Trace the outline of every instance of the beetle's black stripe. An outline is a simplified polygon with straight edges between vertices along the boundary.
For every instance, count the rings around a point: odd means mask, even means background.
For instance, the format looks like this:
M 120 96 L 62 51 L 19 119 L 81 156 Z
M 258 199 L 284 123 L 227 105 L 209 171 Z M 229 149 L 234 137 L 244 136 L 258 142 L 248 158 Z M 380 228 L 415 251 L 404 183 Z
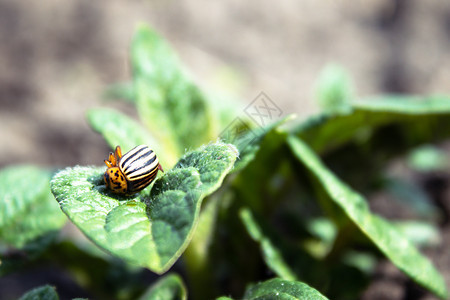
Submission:
M 122 170 L 126 171 L 127 168 L 134 163 L 140 160 L 145 158 L 145 157 L 150 155 L 154 152 L 151 149 L 146 146 L 139 146 L 134 148 L 127 153 L 121 158 L 120 163 L 119 163 Z
M 156 177 L 157 171 L 149 176 L 138 180 L 130 181 L 129 184 L 129 190 L 134 192 L 138 192 L 140 191 L 150 184 Z
M 148 166 L 144 169 L 137 170 L 139 171 L 137 172 L 133 172 L 132 171 L 131 176 L 127 176 L 128 180 L 132 181 L 137 180 L 138 180 L 141 178 L 146 177 L 153 174 L 153 173 L 158 171 L 157 165 L 158 167 L 159 162 L 156 162 L 156 164 Z
M 151 165 L 157 160 L 157 158 L 155 154 L 152 158 L 148 159 L 143 159 L 147 157 L 145 156 L 142 157 L 142 161 L 136 161 L 136 163 L 132 163 L 124 170 L 124 174 L 130 179 L 134 178 L 132 177 L 140 176 L 154 169 L 158 165 L 154 166 Z M 149 170 L 141 170 L 145 168 L 149 168 Z M 140 170 L 144 172 L 139 172 Z
M 141 155 L 128 163 L 129 164 L 123 165 L 124 171 L 126 173 L 128 173 L 128 170 L 138 169 L 139 168 L 148 165 L 150 160 L 154 157 L 157 156 L 152 152 L 148 152 Z

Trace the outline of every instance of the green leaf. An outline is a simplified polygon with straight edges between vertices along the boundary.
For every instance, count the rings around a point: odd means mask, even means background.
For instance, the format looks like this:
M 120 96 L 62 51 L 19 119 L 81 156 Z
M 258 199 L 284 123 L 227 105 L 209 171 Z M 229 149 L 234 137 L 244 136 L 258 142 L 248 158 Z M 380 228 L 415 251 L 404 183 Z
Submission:
M 291 281 L 275 278 L 261 283 L 259 283 L 247 289 L 245 293 L 243 298 L 248 300 L 259 299 L 291 299 L 312 300 L 319 299 L 323 300 L 327 298 L 317 291 L 306 284 L 301 282 L 295 281 Z
M 175 153 L 171 153 L 167 151 L 163 151 L 162 148 L 152 135 L 151 135 L 138 123 L 129 117 L 115 110 L 102 108 L 104 109 L 90 109 L 87 113 L 87 118 L 89 123 L 93 129 L 103 135 L 103 136 L 113 150 L 118 145 L 120 145 L 123 153 L 126 153 L 137 145 L 148 145 L 156 152 L 160 161 L 163 166 L 172 166 L 176 160 Z M 107 153 L 105 153 L 105 158 L 107 158 Z
M 59 298 L 54 287 L 47 285 L 40 287 L 31 290 L 24 294 L 19 300 L 58 300 Z
M 410 168 L 417 171 L 422 172 L 441 171 L 445 171 L 450 169 L 450 161 L 446 153 L 435 146 L 429 145 L 425 145 L 415 149 L 409 154 L 407 163 Z
M 17 248 L 23 248 L 29 243 L 42 237 L 47 234 L 57 231 L 64 225 L 66 218 L 60 211 L 57 205 L 55 205 L 53 197 L 50 191 L 49 182 L 51 176 L 51 172 L 31 166 L 11 166 L 0 171 L 0 241 Z
M 163 277 L 153 284 L 145 294 L 140 297 L 139 300 L 179 300 L 177 299 L 183 300 L 187 299 L 187 292 L 182 280 L 178 275 L 174 274 L 170 274 Z
M 367 203 L 364 198 L 342 182 L 331 172 L 323 164 L 314 152 L 310 150 L 307 145 L 295 136 L 288 136 L 288 143 L 297 159 L 314 175 L 321 184 L 323 189 L 329 196 L 331 200 L 341 207 L 344 212 L 354 223 L 395 265 L 409 276 L 415 281 L 442 298 L 447 298 L 448 293 L 442 277 L 428 259 L 419 253 L 409 240 L 398 231 L 394 226 L 384 219 L 371 213 Z
M 232 145 L 221 143 L 207 145 L 186 154 L 175 167 L 156 180 L 150 192 L 146 189 L 133 197 L 124 198 L 110 194 L 104 185 L 102 175 L 106 168 L 82 167 L 68 168 L 56 174 L 51 183 L 53 192 L 62 209 L 77 227 L 95 243 L 107 251 L 128 261 L 148 268 L 157 273 L 163 273 L 173 264 L 187 247 L 197 223 L 202 199 L 219 188 L 225 176 L 232 168 L 238 152 Z
M 103 136 L 113 150 L 117 145 L 121 145 L 123 153 L 127 152 L 137 145 L 148 144 L 156 144 L 155 141 L 141 125 L 129 117 L 117 111 L 110 109 L 100 108 L 102 109 L 90 109 L 87 113 L 87 118 L 89 123 L 93 129 L 103 135 Z
M 350 101 L 353 97 L 353 85 L 349 74 L 339 65 L 332 64 L 325 67 L 319 77 L 316 89 L 316 95 L 319 105 L 323 111 L 332 112 L 344 112 L 350 110 Z
M 249 208 L 245 208 L 240 211 L 240 216 L 248 232 L 254 241 L 259 242 L 264 261 L 267 265 L 275 274 L 283 279 L 290 280 L 295 280 L 298 278 L 295 274 L 284 260 L 281 253 L 268 237 L 265 236 L 260 226 L 256 221 L 253 216 Z
M 267 135 L 275 131 L 277 131 L 280 126 L 295 118 L 295 115 L 289 115 L 281 119 L 264 127 L 260 128 L 250 128 L 248 127 L 242 130 L 236 127 L 240 123 L 234 124 L 230 124 L 231 126 L 224 131 L 229 131 L 229 133 L 223 134 L 225 138 L 225 142 L 230 142 L 234 144 L 239 151 L 240 155 L 239 159 L 236 163 L 235 169 L 232 171 L 235 172 L 239 171 L 244 168 L 254 159 L 260 148 L 261 143 Z
M 147 26 L 141 25 L 138 29 L 133 40 L 131 51 L 131 62 L 132 62 L 137 110 L 141 118 L 150 130 L 152 134 L 156 136 L 166 150 L 179 154 L 184 153 L 185 149 L 197 147 L 216 138 L 216 130 L 212 112 L 209 107 L 204 94 L 200 90 L 188 77 L 182 69 L 181 64 L 169 45 L 159 36 Z
M 425 97 L 419 96 L 397 95 L 387 95 L 375 97 L 361 101 L 354 102 L 353 106 L 356 108 L 374 112 L 385 112 L 403 114 L 420 115 L 439 114 L 448 115 L 450 112 L 450 98 L 445 95 L 438 95 Z
M 395 223 L 396 228 L 401 232 L 415 245 L 419 247 L 434 246 L 438 246 L 441 241 L 441 239 L 438 228 L 429 223 L 417 221 L 403 221 Z
M 326 113 L 313 117 L 295 126 L 291 131 L 308 144 L 312 149 L 320 154 L 329 152 L 350 142 L 361 144 L 365 143 L 373 137 L 379 129 L 390 126 L 388 131 L 381 136 L 385 143 L 392 146 L 394 139 L 397 152 L 406 146 L 414 146 L 415 144 L 437 140 L 450 136 L 450 98 L 445 96 L 423 97 L 391 96 L 385 96 L 376 99 L 361 101 L 353 103 L 351 112 L 343 113 L 339 115 Z

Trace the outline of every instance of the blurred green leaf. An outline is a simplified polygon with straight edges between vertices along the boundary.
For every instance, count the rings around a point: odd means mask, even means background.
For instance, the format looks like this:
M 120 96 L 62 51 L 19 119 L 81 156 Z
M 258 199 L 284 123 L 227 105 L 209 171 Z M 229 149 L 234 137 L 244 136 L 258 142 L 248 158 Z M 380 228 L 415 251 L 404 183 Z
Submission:
M 35 288 L 24 294 L 19 300 L 57 300 L 60 298 L 59 297 L 54 287 L 47 285 L 41 287 Z
M 438 246 L 441 240 L 441 237 L 438 228 L 429 223 L 425 222 L 415 221 L 396 221 L 395 224 L 396 228 L 406 236 L 412 243 L 418 247 Z
M 323 69 L 319 77 L 316 88 L 316 96 L 319 105 L 323 111 L 330 112 L 345 112 L 351 109 L 350 106 L 350 101 L 353 97 L 353 85 L 350 77 L 346 70 L 340 66 L 335 64 L 330 64 Z
M 51 172 L 31 166 L 11 166 L 0 171 L 0 241 L 16 248 L 23 248 L 29 243 L 40 238 L 49 233 L 60 230 L 66 221 L 66 218 L 55 204 L 54 199 L 50 191 L 49 181 L 51 177 Z M 45 246 L 42 243 L 35 244 Z
M 138 145 L 148 145 L 157 153 L 160 163 L 164 166 L 172 166 L 175 162 L 177 158 L 174 153 L 168 151 L 164 151 L 160 144 L 156 141 L 154 137 L 146 131 L 144 127 L 129 117 L 117 111 L 110 109 L 90 109 L 87 113 L 87 118 L 89 123 L 94 130 L 102 134 L 105 139 L 112 149 L 115 149 L 116 145 L 120 145 L 124 154 Z M 107 153 L 105 153 L 105 160 L 107 157 Z
M 406 146 L 410 147 L 420 143 L 434 141 L 450 136 L 450 98 L 445 96 L 424 97 L 390 96 L 385 96 L 379 98 L 363 101 L 352 102 L 352 111 L 338 115 L 326 113 L 315 116 L 295 126 L 291 131 L 308 144 L 312 149 L 320 154 L 326 153 L 351 142 L 358 144 L 367 143 L 380 128 L 390 128 L 379 138 L 385 141 L 382 147 L 389 149 L 394 147 L 398 152 Z
M 200 90 L 188 77 L 182 69 L 181 64 L 169 45 L 158 35 L 147 26 L 141 24 L 134 37 L 131 50 L 131 60 L 133 69 L 134 85 L 137 109 L 140 116 L 151 132 L 159 140 L 166 151 L 182 154 L 187 149 L 197 147 L 216 138 L 216 125 L 204 94 Z
M 346 265 L 353 266 L 368 275 L 372 275 L 373 276 L 374 271 L 377 264 L 377 259 L 375 255 L 367 253 L 350 250 L 346 252 L 343 256 L 343 261 Z
M 284 260 L 281 253 L 268 237 L 265 236 L 260 226 L 254 218 L 249 208 L 245 208 L 240 211 L 240 216 L 248 232 L 252 239 L 260 244 L 260 246 L 263 258 L 268 267 L 278 276 L 283 279 L 290 280 L 296 280 L 297 277 L 288 264 Z
M 425 145 L 415 149 L 409 154 L 408 158 L 408 166 L 412 169 L 420 172 L 441 171 L 445 171 L 450 169 L 450 161 L 446 153 L 435 146 L 431 145 Z
M 328 254 L 334 245 L 337 234 L 337 227 L 330 219 L 322 217 L 317 217 L 306 220 L 306 227 L 307 231 L 319 240 L 310 241 L 307 245 L 310 250 L 309 252 L 316 257 L 323 257 Z
M 54 244 L 60 231 L 54 230 L 46 232 L 33 240 L 28 242 L 22 247 L 19 250 L 15 249 L 10 249 L 9 250 L 7 246 L 6 249 L 2 249 L 0 256 L 0 276 L 15 272 L 33 262 L 47 252 L 49 247 Z M 64 218 L 66 218 L 60 211 L 55 214 L 61 214 Z
M 83 237 L 79 237 L 75 243 L 72 237 L 49 247 L 45 254 L 36 262 L 41 265 L 58 265 L 59 268 L 70 274 L 73 279 L 79 286 L 85 290 L 90 291 L 93 299 L 109 299 L 122 300 L 135 299 L 145 291 L 148 287 L 148 278 L 144 269 L 129 264 L 100 250 L 97 246 Z
M 291 281 L 275 278 L 249 287 L 246 291 L 243 298 L 251 300 L 256 299 L 296 299 L 303 300 L 307 299 L 310 300 L 319 299 L 323 300 L 327 298 L 317 291 L 306 284 L 301 282 L 295 281 Z
M 288 136 L 288 143 L 297 159 L 315 176 L 329 196 L 331 200 L 341 207 L 344 212 L 359 228 L 395 265 L 409 276 L 415 281 L 428 289 L 440 297 L 446 298 L 448 294 L 444 280 L 432 264 L 425 256 L 421 255 L 408 239 L 399 232 L 394 226 L 384 219 L 371 213 L 367 203 L 364 198 L 342 182 L 331 172 L 323 164 L 314 152 L 302 141 L 294 136 Z
M 403 115 L 407 114 L 414 115 L 428 115 L 437 114 L 448 115 L 450 112 L 450 98 L 445 95 L 436 95 L 424 97 L 422 96 L 398 95 L 382 95 L 359 101 L 354 102 L 353 106 L 356 108 L 374 112 L 393 113 L 397 113 Z
M 238 148 L 240 155 L 235 167 L 234 172 L 240 171 L 248 165 L 255 157 L 261 146 L 261 144 L 265 137 L 273 132 L 277 131 L 280 126 L 295 118 L 295 115 L 289 115 L 279 120 L 264 127 L 256 128 L 245 127 L 240 121 L 235 124 L 230 124 L 230 127 L 226 129 L 229 133 L 223 132 L 222 135 L 223 141 L 233 143 Z M 239 128 L 239 126 L 244 126 L 244 128 Z
M 208 197 L 208 201 L 204 204 L 200 214 L 195 233 L 188 247 L 183 255 L 183 260 L 186 266 L 186 271 L 190 280 L 190 293 L 193 298 L 209 298 L 213 297 L 213 279 L 211 275 L 214 269 L 213 264 L 211 261 L 211 245 L 214 240 L 217 228 L 216 227 L 218 210 L 222 200 L 221 193 L 217 193 Z
M 187 299 L 187 292 L 182 280 L 178 275 L 174 274 L 168 274 L 160 279 L 150 287 L 148 291 L 144 292 L 146 293 L 140 297 L 139 300 L 183 300 Z
M 197 223 L 202 199 L 219 188 L 225 176 L 232 168 L 238 152 L 232 145 L 220 143 L 207 145 L 186 154 L 175 167 L 156 180 L 150 192 L 146 189 L 142 192 L 132 197 L 125 198 L 114 195 L 107 191 L 102 178 L 105 168 L 81 167 L 68 168 L 56 174 L 51 183 L 53 192 L 62 209 L 77 227 L 99 246 L 111 253 L 128 261 L 148 268 L 157 273 L 163 273 L 173 264 L 187 247 Z

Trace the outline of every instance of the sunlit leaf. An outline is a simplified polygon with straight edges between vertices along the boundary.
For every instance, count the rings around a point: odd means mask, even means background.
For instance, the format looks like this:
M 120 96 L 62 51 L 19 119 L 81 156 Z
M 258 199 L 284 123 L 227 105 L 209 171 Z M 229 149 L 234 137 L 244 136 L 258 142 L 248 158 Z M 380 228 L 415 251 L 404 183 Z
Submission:
M 125 153 L 138 145 L 147 145 L 153 149 L 157 154 L 160 161 L 163 166 L 172 165 L 175 163 L 175 154 L 165 150 L 161 146 L 149 132 L 140 124 L 129 117 L 117 111 L 110 109 L 92 109 L 88 111 L 87 116 L 89 122 L 93 129 L 102 134 L 105 139 L 113 151 L 117 145 L 121 146 L 123 153 Z M 107 153 L 105 153 L 105 158 L 107 158 Z
M 167 151 L 182 154 L 184 151 L 216 139 L 217 135 L 212 112 L 202 91 L 190 80 L 170 46 L 158 35 L 147 26 L 141 25 L 138 29 L 134 37 L 131 49 L 131 61 L 133 69 L 134 85 L 137 109 L 141 118 L 151 132 L 161 143 Z
M 157 273 L 163 273 L 174 263 L 186 248 L 191 238 L 198 219 L 200 207 L 203 198 L 216 190 L 221 184 L 223 179 L 233 166 L 238 152 L 232 145 L 220 143 L 207 145 L 186 154 L 173 169 L 168 171 L 156 180 L 149 194 L 149 188 L 132 197 L 125 198 L 114 195 L 107 191 L 102 178 L 105 168 L 83 167 L 68 168 L 58 173 L 52 180 L 52 190 L 62 209 L 76 226 L 80 228 L 93 242 L 107 251 L 128 261 L 148 268 Z

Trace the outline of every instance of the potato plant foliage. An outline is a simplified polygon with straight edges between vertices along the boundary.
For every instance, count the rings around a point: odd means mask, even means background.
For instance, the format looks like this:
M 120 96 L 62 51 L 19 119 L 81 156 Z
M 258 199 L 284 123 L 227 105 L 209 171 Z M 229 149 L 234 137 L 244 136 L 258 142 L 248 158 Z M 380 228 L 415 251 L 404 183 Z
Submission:
M 137 109 L 139 121 L 112 108 L 98 108 L 87 111 L 87 122 L 113 148 L 120 144 L 124 152 L 139 144 L 148 144 L 155 150 L 164 169 L 152 185 L 132 196 L 122 197 L 108 192 L 103 181 L 104 166 L 73 166 L 54 171 L 31 166 L 12 166 L 0 171 L 0 276 L 27 272 L 32 266 L 58 263 L 86 293 L 86 295 L 98 299 L 307 299 L 356 299 L 368 285 L 378 260 L 387 259 L 415 283 L 441 299 L 447 299 L 448 291 L 441 274 L 418 247 L 431 246 L 429 236 L 437 236 L 436 208 L 425 193 L 402 178 L 390 178 L 385 170 L 394 159 L 406 162 L 406 158 L 413 157 L 408 164 L 411 172 L 426 172 L 431 168 L 450 166 L 448 159 L 433 145 L 450 137 L 450 96 L 382 96 L 372 99 L 354 99 L 351 78 L 340 66 L 327 67 L 318 82 L 316 95 L 323 112 L 303 120 L 288 115 L 262 129 L 247 119 L 227 130 L 236 135 L 221 132 L 235 119 L 233 104 L 214 105 L 215 98 L 201 90 L 190 77 L 168 43 L 146 25 L 140 25 L 132 41 L 130 58 L 132 70 L 132 81 L 114 86 L 106 93 L 111 100 L 120 98 Z M 371 212 L 369 201 L 374 193 L 389 193 L 404 200 L 398 203 L 416 212 L 417 222 L 400 223 Z M 23 294 L 20 299 L 59 299 L 59 288 L 50 282 Z M 59 234 L 64 225 L 69 223 L 77 227 L 87 240 Z

